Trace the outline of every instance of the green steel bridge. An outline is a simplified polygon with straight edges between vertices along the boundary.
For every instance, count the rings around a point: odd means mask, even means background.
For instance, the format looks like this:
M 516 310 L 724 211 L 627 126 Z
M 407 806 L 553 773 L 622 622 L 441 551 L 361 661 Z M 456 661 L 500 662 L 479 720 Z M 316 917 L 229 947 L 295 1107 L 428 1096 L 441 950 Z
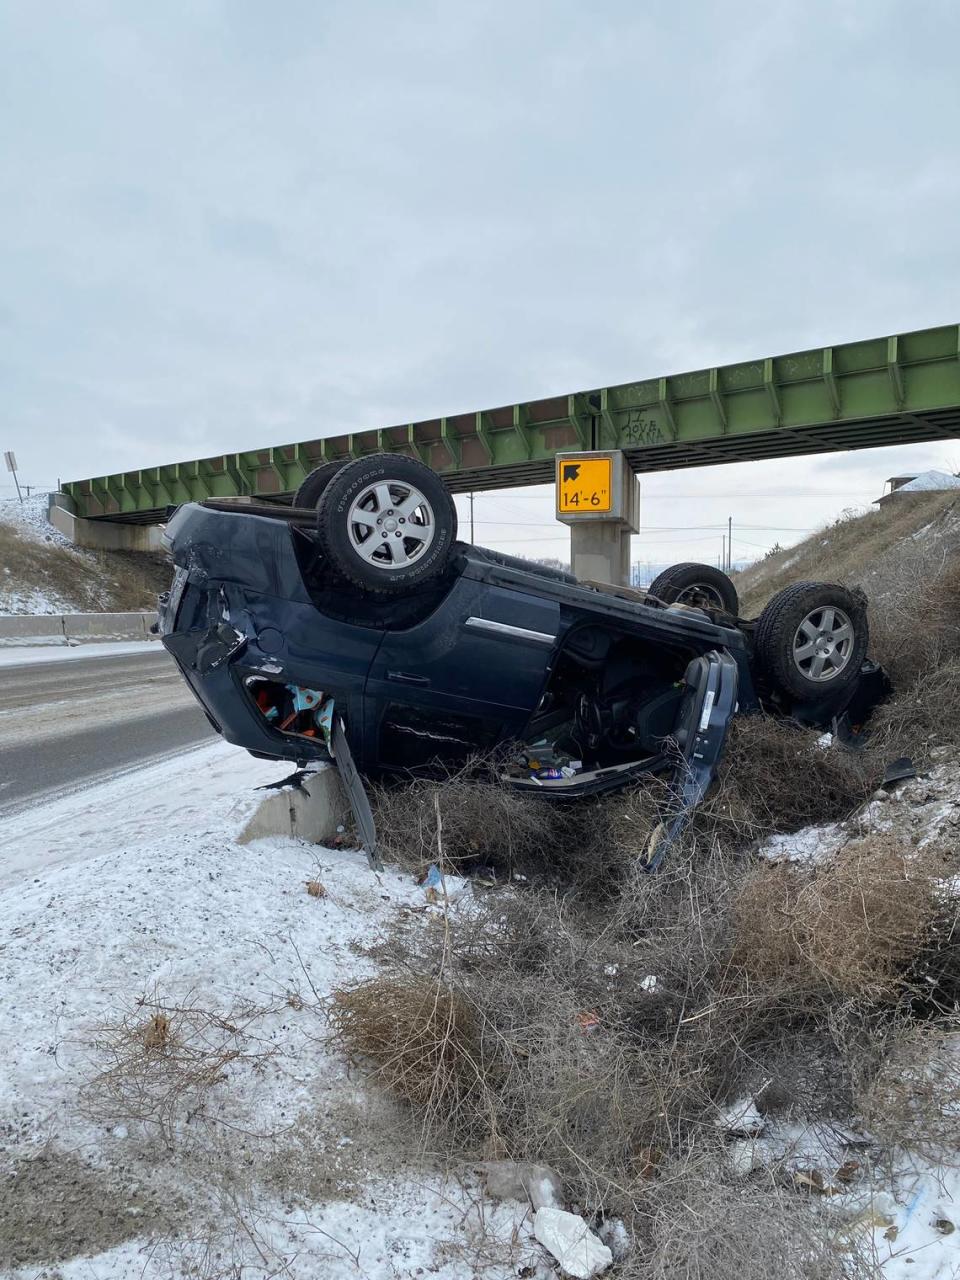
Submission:
M 287 502 L 307 473 L 322 462 L 353 459 L 377 451 L 393 451 L 418 458 L 442 474 L 453 492 L 479 491 L 552 482 L 557 451 L 621 448 L 637 473 L 919 442 L 960 436 L 960 325 L 952 325 L 826 347 L 423 421 L 69 482 L 62 487 L 81 517 L 130 523 L 160 523 L 169 505 L 215 497 L 254 497 Z

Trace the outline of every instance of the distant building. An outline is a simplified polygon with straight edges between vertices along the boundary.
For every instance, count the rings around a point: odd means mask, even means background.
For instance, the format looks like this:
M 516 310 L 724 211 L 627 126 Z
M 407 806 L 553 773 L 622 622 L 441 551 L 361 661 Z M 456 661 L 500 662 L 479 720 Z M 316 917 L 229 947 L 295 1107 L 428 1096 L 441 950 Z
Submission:
M 875 500 L 875 504 L 884 505 L 894 499 L 899 499 L 907 495 L 960 489 L 960 476 L 954 475 L 936 470 L 930 470 L 921 473 L 891 477 L 886 480 L 884 493 L 879 499 Z

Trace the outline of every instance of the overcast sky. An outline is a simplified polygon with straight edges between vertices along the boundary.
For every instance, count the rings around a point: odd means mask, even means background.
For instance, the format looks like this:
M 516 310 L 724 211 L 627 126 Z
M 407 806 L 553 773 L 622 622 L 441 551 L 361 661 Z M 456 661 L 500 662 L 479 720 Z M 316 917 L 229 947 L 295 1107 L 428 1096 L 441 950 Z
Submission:
M 434 3 L 214 0 L 0 0 L 0 447 L 16 449 L 24 479 L 37 484 L 371 427 L 960 320 L 960 6 L 953 0 L 764 0 L 754 3 L 534 0 Z M 700 528 L 736 516 L 743 554 L 794 539 L 841 508 L 876 497 L 887 474 L 934 465 L 960 469 L 960 443 L 658 475 L 644 480 L 646 535 L 636 541 L 637 559 L 717 558 L 720 532 Z M 567 535 L 537 526 L 550 517 L 546 500 L 521 492 L 479 500 L 477 540 L 531 554 L 562 553 Z

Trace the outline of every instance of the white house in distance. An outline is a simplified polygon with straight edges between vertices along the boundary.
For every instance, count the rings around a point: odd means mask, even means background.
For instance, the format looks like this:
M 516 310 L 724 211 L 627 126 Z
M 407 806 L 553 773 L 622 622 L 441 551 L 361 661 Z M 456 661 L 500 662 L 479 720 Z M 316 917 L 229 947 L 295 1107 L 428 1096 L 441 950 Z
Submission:
M 874 503 L 883 505 L 894 499 L 900 499 L 907 496 L 932 492 L 960 489 L 960 476 L 954 475 L 937 470 L 929 470 L 921 473 L 891 477 L 886 480 L 884 494 Z

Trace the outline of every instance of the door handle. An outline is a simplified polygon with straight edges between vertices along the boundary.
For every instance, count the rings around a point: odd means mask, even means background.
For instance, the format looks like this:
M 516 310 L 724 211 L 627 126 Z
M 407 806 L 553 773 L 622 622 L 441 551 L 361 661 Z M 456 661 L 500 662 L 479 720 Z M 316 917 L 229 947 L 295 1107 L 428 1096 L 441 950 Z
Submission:
M 397 671 L 387 671 L 387 680 L 401 683 L 422 686 L 430 685 L 431 682 L 429 678 L 424 676 Z

